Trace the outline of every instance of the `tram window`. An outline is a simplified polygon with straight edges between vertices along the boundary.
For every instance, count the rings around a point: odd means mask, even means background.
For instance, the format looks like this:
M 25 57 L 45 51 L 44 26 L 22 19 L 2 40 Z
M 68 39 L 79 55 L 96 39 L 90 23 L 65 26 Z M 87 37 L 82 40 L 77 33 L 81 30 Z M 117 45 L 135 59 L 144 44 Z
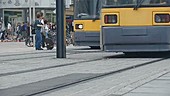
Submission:
M 130 4 L 134 4 L 138 1 L 134 0 L 107 0 L 106 3 L 106 5 L 119 5 Z
M 75 13 L 75 18 L 89 18 L 93 17 L 94 13 L 93 9 L 94 11 L 94 0 L 76 0 L 75 5 L 75 10 L 76 8 Z
M 106 5 L 114 5 L 112 4 L 116 3 L 117 0 L 107 0 Z
M 133 0 L 121 0 L 121 4 L 133 4 Z
M 168 14 L 155 14 L 155 22 L 158 23 L 169 23 L 170 21 L 170 15 Z
M 168 0 L 150 0 L 150 4 L 170 4 L 170 1 Z
M 159 3 L 159 0 L 150 0 L 150 4 L 154 4 Z

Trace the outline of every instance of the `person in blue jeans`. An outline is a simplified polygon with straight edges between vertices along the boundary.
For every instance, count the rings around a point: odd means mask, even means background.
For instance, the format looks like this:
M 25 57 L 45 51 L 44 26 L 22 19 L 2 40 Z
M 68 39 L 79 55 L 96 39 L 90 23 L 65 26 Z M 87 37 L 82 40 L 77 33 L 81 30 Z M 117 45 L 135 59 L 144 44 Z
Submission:
M 35 43 L 36 50 L 43 50 L 41 47 L 42 40 L 41 29 L 44 25 L 41 23 L 41 16 L 38 12 L 37 15 L 37 19 L 35 21 L 35 26 L 34 24 L 36 36 L 36 43 L 35 41 L 36 45 Z

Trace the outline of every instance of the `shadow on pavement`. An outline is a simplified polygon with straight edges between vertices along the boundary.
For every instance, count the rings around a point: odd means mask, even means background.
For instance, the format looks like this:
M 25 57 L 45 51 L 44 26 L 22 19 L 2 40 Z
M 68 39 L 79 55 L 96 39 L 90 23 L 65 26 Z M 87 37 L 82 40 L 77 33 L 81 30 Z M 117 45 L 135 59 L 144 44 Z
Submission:
M 169 58 L 170 56 L 170 52 L 126 52 L 126 53 L 118 55 L 111 56 L 105 57 L 107 58 L 111 58 L 109 59 L 114 58 Z

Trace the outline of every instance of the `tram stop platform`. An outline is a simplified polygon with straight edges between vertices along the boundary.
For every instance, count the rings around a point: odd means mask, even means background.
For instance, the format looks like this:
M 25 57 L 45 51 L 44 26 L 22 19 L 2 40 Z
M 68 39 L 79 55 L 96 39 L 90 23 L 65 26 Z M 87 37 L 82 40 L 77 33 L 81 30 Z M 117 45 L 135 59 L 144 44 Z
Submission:
M 55 59 L 55 53 L 54 55 L 55 50 L 35 50 L 34 48 L 25 46 L 23 42 L 0 42 L 0 96 L 32 96 L 30 95 L 23 95 L 20 93 L 26 93 L 31 90 L 37 90 L 33 83 L 41 87 L 50 85 L 50 87 L 54 87 L 53 84 L 64 82 L 68 83 L 68 80 L 74 80 L 82 78 L 82 77 L 99 75 L 105 73 L 115 70 L 118 70 L 119 67 L 126 67 L 134 63 L 139 64 L 141 63 L 152 62 L 154 61 L 153 65 L 144 66 L 143 68 L 135 69 L 125 72 L 121 72 L 114 75 L 110 75 L 105 78 L 99 78 L 102 80 L 93 80 L 89 82 L 85 82 L 77 85 L 78 86 L 73 86 L 65 88 L 61 90 L 57 91 L 47 94 L 37 95 L 38 96 L 170 96 L 170 59 L 152 58 L 112 58 L 112 54 L 116 55 L 117 53 L 112 53 L 102 52 L 99 50 L 89 50 L 84 48 L 84 50 L 80 50 L 81 47 L 76 48 L 73 46 L 67 46 L 68 50 L 67 55 L 69 59 Z M 104 59 L 102 58 L 108 56 L 112 59 Z M 35 88 L 32 89 L 31 86 L 34 86 Z M 119 89 L 123 89 L 123 91 L 119 91 Z M 160 61 L 156 63 L 155 61 Z M 132 84 L 133 86 L 129 85 Z M 20 92 L 17 91 L 20 90 Z

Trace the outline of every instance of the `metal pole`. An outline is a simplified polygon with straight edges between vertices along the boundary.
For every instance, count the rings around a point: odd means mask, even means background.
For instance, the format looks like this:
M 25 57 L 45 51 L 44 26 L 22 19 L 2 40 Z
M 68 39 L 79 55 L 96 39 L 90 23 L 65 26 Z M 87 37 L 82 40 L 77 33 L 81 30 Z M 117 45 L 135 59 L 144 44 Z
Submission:
M 65 15 L 65 11 L 64 13 L 65 9 L 64 0 L 56 0 L 56 21 L 57 29 L 56 27 L 57 34 L 56 39 L 57 37 L 56 41 L 57 39 L 56 50 L 57 58 L 66 58 L 66 51 L 65 38 L 64 34 L 65 30 L 65 25 L 64 27 L 65 23 L 65 19 L 64 21 Z
M 33 21 L 35 21 L 35 0 L 33 0 Z
M 35 22 L 35 0 L 33 0 L 33 22 Z M 33 45 L 35 48 L 35 34 L 32 34 L 33 38 Z
M 32 17 L 31 14 L 32 16 L 31 11 L 32 11 L 31 8 L 31 0 L 29 0 L 29 23 L 32 24 Z M 32 36 L 31 27 L 30 25 L 30 36 Z

